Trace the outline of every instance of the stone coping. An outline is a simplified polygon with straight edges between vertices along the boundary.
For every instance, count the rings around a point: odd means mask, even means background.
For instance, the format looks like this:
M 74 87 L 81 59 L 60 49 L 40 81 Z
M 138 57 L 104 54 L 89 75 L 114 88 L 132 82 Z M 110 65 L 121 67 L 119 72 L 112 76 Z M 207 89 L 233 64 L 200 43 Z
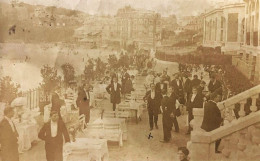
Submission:
M 242 101 L 246 101 L 248 98 L 248 97 L 252 96 L 257 95 L 260 93 L 260 85 L 258 85 L 248 90 L 238 94 L 224 101 L 218 103 L 218 105 L 217 105 L 220 110 L 224 109 L 226 107 L 231 108 L 229 107 L 231 106 Z M 232 108 L 234 108 L 234 107 L 230 107 Z
M 260 123 L 260 111 L 252 113 L 250 115 L 234 120 L 230 123 L 220 127 L 220 128 L 217 129 L 210 132 L 200 131 L 193 131 L 191 134 L 191 141 L 194 143 L 210 144 L 215 142 L 217 140 L 225 137 L 250 126 L 255 124 Z

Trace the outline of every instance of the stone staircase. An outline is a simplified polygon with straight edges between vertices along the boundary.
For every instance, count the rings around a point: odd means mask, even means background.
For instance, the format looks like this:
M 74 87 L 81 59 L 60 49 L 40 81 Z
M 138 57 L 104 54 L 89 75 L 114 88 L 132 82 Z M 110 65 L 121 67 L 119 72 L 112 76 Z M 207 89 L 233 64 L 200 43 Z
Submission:
M 220 110 L 224 119 L 224 125 L 217 129 L 210 132 L 206 132 L 200 128 L 203 119 L 204 109 L 193 109 L 194 116 L 194 120 L 192 122 L 193 126 L 193 130 L 191 134 L 191 140 L 186 144 L 190 151 L 190 160 L 195 161 L 209 161 L 213 160 L 228 161 L 248 161 L 260 160 L 260 96 L 259 98 L 260 90 L 260 85 L 259 85 L 217 104 Z M 222 153 L 215 153 L 215 142 L 221 138 L 219 149 Z

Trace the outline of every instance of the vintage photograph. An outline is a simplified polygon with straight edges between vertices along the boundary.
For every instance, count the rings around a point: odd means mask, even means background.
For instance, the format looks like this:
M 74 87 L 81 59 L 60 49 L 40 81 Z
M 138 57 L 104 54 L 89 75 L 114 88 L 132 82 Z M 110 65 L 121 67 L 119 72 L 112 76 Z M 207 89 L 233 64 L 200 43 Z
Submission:
M 260 156 L 260 7 L 259 0 L 0 0 L 0 161 L 260 161 Z

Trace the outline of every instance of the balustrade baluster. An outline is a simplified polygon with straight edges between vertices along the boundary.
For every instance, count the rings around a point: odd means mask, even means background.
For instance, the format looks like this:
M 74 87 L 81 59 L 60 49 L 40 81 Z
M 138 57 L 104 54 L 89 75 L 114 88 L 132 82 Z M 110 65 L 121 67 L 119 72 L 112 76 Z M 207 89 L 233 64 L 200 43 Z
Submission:
M 246 100 L 242 101 L 240 103 L 240 108 L 239 115 L 240 117 L 244 117 L 245 115 L 244 105 L 246 104 Z
M 252 106 L 251 104 L 250 109 L 252 112 L 256 112 L 257 110 L 256 101 L 258 97 L 258 93 L 257 95 L 255 95 L 251 97 L 252 99 Z

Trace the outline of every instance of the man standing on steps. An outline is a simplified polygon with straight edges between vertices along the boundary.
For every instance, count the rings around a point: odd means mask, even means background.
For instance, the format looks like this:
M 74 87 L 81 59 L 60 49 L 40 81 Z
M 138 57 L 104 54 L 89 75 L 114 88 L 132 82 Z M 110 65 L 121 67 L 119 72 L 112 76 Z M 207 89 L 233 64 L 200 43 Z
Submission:
M 201 94 L 199 94 L 196 87 L 193 87 L 192 90 L 192 94 L 190 98 L 187 102 L 187 103 L 186 107 L 187 105 L 188 117 L 188 121 L 189 125 L 188 129 L 186 133 L 187 135 L 190 134 L 190 133 L 192 129 L 190 125 L 190 121 L 194 118 L 193 113 L 193 108 L 203 108 L 203 98 Z
M 150 130 L 153 130 L 154 125 L 154 123 L 157 130 L 158 128 L 158 123 L 157 125 L 158 120 L 158 116 L 160 108 L 162 97 L 161 92 L 157 91 L 156 91 L 154 82 L 153 84 L 152 82 L 150 85 L 151 90 L 148 91 L 144 97 L 144 101 L 147 101 L 147 105 L 149 118 Z
M 211 93 L 210 99 L 206 104 L 205 102 L 204 110 L 204 114 L 203 121 L 201 127 L 203 129 L 208 132 L 209 132 L 216 129 L 220 127 L 223 122 L 223 118 L 221 117 L 221 113 L 218 107 L 217 108 L 217 103 L 221 101 L 222 96 L 220 94 L 216 93 L 212 94 Z M 217 140 L 215 144 L 215 150 L 217 154 L 218 152 L 218 147 L 220 143 L 220 140 Z

